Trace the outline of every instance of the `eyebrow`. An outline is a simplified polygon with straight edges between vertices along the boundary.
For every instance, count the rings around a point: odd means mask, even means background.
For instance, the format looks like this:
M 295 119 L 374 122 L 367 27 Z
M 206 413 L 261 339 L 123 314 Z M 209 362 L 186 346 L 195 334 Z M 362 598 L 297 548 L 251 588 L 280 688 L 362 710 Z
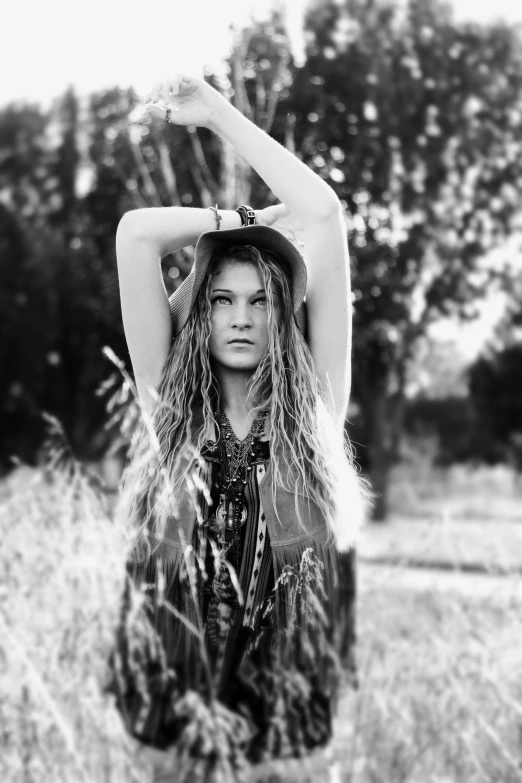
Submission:
M 216 289 L 213 289 L 212 293 L 214 293 L 218 291 L 233 294 L 234 292 L 228 289 L 214 288 Z M 261 293 L 266 293 L 264 289 L 258 289 L 253 295 Z

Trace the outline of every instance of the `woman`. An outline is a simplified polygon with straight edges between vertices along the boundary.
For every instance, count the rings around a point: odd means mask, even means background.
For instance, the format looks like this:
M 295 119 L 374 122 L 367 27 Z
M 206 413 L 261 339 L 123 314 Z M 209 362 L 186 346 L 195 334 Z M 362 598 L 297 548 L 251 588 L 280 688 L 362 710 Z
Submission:
M 346 228 L 340 203 L 331 188 L 305 165 L 247 119 L 205 81 L 182 75 L 155 86 L 148 109 L 158 117 L 177 124 L 208 127 L 235 146 L 283 203 L 257 212 L 246 206 L 233 210 L 177 208 L 144 209 L 126 213 L 118 226 L 116 245 L 124 326 L 145 422 L 126 479 L 121 511 L 131 535 L 130 572 L 146 596 L 146 618 L 135 635 L 142 643 L 136 667 L 136 643 L 124 636 L 134 609 L 127 593 L 114 666 L 118 702 L 134 735 L 155 748 L 177 747 L 187 739 L 187 693 L 198 694 L 225 707 L 230 721 L 229 737 L 252 764 L 307 755 L 329 742 L 338 675 L 336 652 L 339 648 L 339 553 L 352 546 L 368 491 L 357 476 L 343 435 L 350 387 L 351 310 Z M 169 301 L 162 279 L 159 258 L 196 241 L 194 269 Z M 303 224 L 304 258 L 277 227 L 291 218 Z

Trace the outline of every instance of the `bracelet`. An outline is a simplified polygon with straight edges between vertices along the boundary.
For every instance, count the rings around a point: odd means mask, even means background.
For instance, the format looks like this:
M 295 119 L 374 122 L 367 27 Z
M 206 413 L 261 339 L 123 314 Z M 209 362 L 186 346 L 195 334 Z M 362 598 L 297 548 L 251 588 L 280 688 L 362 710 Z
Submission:
M 241 222 L 242 226 L 250 226 L 256 224 L 256 215 L 254 210 L 250 206 L 246 205 L 241 205 L 234 211 L 238 212 L 241 218 Z
M 220 226 L 222 218 L 218 211 L 218 205 L 216 204 L 215 206 L 211 206 L 206 209 L 208 209 L 214 212 L 216 220 L 217 230 L 220 230 Z

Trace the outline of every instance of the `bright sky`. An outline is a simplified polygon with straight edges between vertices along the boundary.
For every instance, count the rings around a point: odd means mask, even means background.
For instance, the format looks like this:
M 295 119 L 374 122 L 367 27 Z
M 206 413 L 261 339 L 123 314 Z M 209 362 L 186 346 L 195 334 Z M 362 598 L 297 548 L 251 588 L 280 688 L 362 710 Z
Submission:
M 303 45 L 301 29 L 303 12 L 309 0 L 149 0 L 135 4 L 130 0 L 91 0 L 83 4 L 61 0 L 16 0 L 2 8 L 2 28 L 0 35 L 0 107 L 11 101 L 29 99 L 45 106 L 72 84 L 80 96 L 111 85 L 132 86 L 144 97 L 156 81 L 181 71 L 199 75 L 206 64 L 217 66 L 231 46 L 230 24 L 241 26 L 253 12 L 256 17 L 266 16 L 275 3 L 285 9 L 287 26 L 297 60 Z M 522 3 L 518 0 L 452 0 L 457 18 L 485 22 L 496 19 L 522 23 Z M 467 345 L 470 354 L 475 354 L 489 329 L 485 318 L 459 332 L 461 341 Z M 455 324 L 448 322 L 447 333 L 455 333 Z M 501 309 L 497 307 L 493 309 L 497 318 Z
M 257 16 L 265 14 L 278 0 L 148 0 L 135 4 L 130 0 L 91 0 L 83 4 L 62 0 L 16 0 L 3 7 L 0 40 L 0 106 L 12 100 L 29 98 L 45 105 L 72 83 L 80 94 L 112 85 L 134 85 L 140 94 L 145 94 L 156 81 L 180 71 L 199 74 L 205 64 L 217 64 L 230 43 L 230 24 L 244 22 L 255 7 Z M 522 22 L 522 3 L 516 0 L 452 0 L 458 17 L 486 21 L 493 18 Z M 303 9 L 308 0 L 279 0 L 279 5 L 286 7 L 287 23 L 297 56 L 302 43 L 300 32 Z
M 256 17 L 265 17 L 275 0 L 149 0 L 135 4 L 130 0 L 91 0 L 87 3 L 72 3 L 68 0 L 17 0 L 3 10 L 0 37 L 0 106 L 13 99 L 30 98 L 46 104 L 52 97 L 60 95 L 71 82 L 80 94 L 112 85 L 134 85 L 140 94 L 147 92 L 155 82 L 182 70 L 199 76 L 205 64 L 217 64 L 230 47 L 231 39 L 230 24 L 240 25 L 247 21 L 254 6 Z M 289 24 L 294 30 L 300 27 L 301 9 L 307 0 L 284 0 Z

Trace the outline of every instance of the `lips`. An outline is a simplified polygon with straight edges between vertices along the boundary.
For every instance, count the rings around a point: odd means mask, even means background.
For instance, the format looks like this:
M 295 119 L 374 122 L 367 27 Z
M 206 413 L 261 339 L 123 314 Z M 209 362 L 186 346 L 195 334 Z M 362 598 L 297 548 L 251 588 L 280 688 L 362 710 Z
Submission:
M 245 339 L 235 339 L 230 341 L 229 340 L 229 344 L 240 344 L 253 345 L 253 342 Z

